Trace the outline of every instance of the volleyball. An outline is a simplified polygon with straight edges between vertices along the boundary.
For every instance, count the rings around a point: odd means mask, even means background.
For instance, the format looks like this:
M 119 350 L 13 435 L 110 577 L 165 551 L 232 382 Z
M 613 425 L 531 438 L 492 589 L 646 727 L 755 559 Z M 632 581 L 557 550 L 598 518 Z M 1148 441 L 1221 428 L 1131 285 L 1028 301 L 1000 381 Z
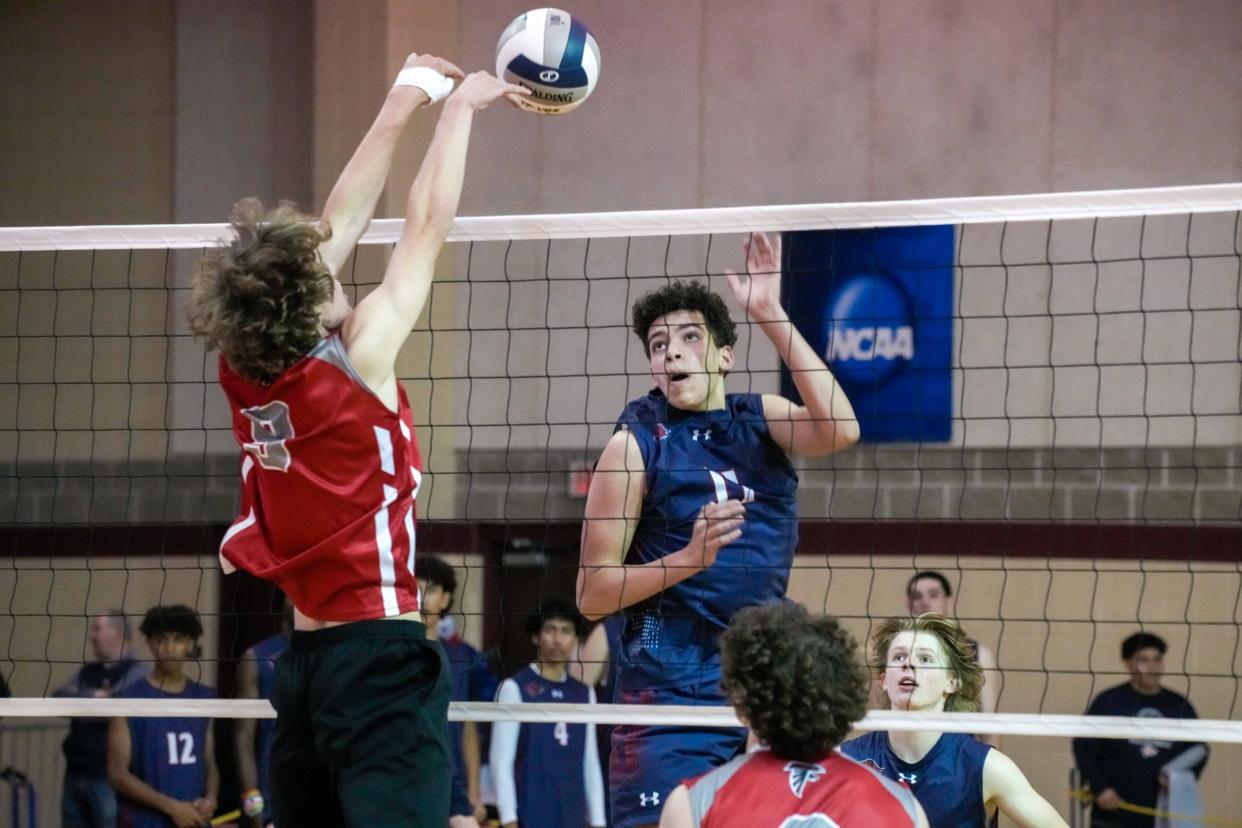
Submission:
M 599 49 L 594 36 L 582 21 L 559 9 L 541 8 L 526 12 L 512 21 L 501 35 L 497 47 L 496 75 L 504 80 L 531 90 L 531 96 L 518 102 L 523 108 L 542 114 L 561 114 L 576 108 L 592 93 L 598 79 L 600 67 Z

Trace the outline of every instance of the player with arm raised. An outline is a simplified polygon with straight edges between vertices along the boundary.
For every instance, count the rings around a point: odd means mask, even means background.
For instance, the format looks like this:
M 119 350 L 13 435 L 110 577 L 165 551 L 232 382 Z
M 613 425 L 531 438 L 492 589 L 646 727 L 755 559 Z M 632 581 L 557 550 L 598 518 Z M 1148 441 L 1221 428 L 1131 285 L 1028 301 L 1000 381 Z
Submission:
M 728 273 L 729 290 L 752 324 L 764 332 L 791 373 L 804 404 L 771 394 L 726 395 L 723 380 L 734 364 L 735 329 L 723 300 L 698 283 L 674 283 L 639 298 L 633 309 L 634 330 L 648 355 L 655 390 L 627 406 L 597 465 L 587 500 L 578 577 L 579 607 L 592 619 L 625 610 L 615 702 L 722 705 L 718 638 L 736 612 L 746 606 L 773 602 L 783 598 L 797 541 L 796 474 L 789 458 L 818 456 L 845 449 L 858 440 L 859 429 L 848 399 L 821 359 L 791 323 L 780 301 L 780 242 L 754 233 L 746 243 L 747 274 Z M 621 828 L 655 824 L 673 786 L 731 758 L 745 739 L 742 731 L 624 726 L 613 732 L 610 787 L 613 823 Z
M 473 114 L 504 96 L 514 100 L 527 92 L 484 73 L 471 74 L 448 99 L 405 206 L 405 224 L 380 286 L 352 309 L 335 276 L 369 223 L 387 176 L 397 141 L 412 112 L 446 95 L 461 70 L 438 58 L 412 55 L 327 200 L 322 221 L 309 220 L 286 205 L 264 217 L 252 201 L 239 204 L 233 222 L 238 239 L 204 259 L 196 279 L 189 314 L 193 330 L 220 352 L 220 380 L 233 412 L 234 435 L 243 449 L 241 515 L 226 532 L 220 554 L 225 569 L 243 568 L 280 586 L 296 608 L 289 652 L 279 661 L 273 702 L 278 714 L 271 756 L 272 812 L 276 825 L 419 826 L 441 828 L 448 823 L 451 765 L 447 750 L 448 669 L 441 648 L 427 640 L 419 612 L 414 552 L 414 501 L 421 473 L 409 403 L 395 376 L 395 360 L 429 295 L 436 259 L 457 211 Z

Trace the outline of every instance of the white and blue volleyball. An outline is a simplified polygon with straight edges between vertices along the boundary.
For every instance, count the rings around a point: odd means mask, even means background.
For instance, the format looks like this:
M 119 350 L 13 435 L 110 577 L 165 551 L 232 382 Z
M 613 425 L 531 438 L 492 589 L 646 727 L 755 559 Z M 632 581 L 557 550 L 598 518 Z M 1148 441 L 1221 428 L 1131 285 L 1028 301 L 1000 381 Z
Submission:
M 496 75 L 506 81 L 531 89 L 531 96 L 519 102 L 524 108 L 543 114 L 562 114 L 580 105 L 592 92 L 598 79 L 600 68 L 599 48 L 591 32 L 581 21 L 562 10 L 554 8 L 540 8 L 520 15 L 504 30 L 498 42 Z

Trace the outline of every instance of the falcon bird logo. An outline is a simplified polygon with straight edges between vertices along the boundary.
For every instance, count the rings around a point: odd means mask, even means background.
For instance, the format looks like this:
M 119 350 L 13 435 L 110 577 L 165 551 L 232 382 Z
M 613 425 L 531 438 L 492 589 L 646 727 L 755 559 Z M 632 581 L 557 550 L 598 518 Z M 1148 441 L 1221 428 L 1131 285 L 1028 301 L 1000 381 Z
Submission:
M 784 770 L 789 773 L 789 784 L 792 792 L 801 799 L 807 785 L 819 780 L 825 772 L 823 765 L 798 762 L 790 762 L 784 766 Z

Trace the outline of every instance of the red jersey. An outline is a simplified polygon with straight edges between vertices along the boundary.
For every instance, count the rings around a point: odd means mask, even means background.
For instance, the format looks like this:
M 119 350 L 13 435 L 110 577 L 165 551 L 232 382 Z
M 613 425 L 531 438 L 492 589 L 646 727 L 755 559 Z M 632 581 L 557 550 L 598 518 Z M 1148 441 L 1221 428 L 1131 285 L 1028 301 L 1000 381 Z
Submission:
M 419 609 L 415 565 L 415 499 L 421 478 L 421 463 L 406 392 L 398 383 L 399 411 L 391 411 L 363 382 L 351 365 L 340 337 L 334 333 L 267 387 L 243 379 L 220 358 L 219 379 L 231 406 L 234 436 L 243 449 L 241 513 L 221 542 L 220 553 L 226 572 L 238 567 L 276 583 L 305 615 L 325 621 L 352 621 L 397 615 Z
M 737 758 L 688 784 L 693 824 L 698 828 L 891 828 L 916 825 L 917 804 L 911 792 L 834 750 L 815 764 L 777 758 L 769 750 L 758 750 Z

